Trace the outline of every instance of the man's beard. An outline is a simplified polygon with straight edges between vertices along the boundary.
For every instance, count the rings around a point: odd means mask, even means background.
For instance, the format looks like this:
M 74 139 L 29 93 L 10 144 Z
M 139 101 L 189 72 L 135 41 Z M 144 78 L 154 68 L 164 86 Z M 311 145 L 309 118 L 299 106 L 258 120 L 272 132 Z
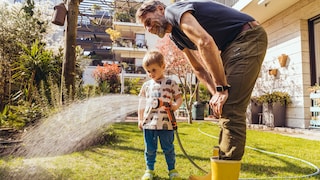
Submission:
M 165 36 L 168 23 L 167 21 L 163 19 L 164 20 L 161 20 L 159 24 L 158 29 L 157 35 L 161 38 L 163 38 Z
M 157 35 L 161 38 L 163 38 L 166 33 L 166 28 L 164 27 L 159 27 L 158 34 Z

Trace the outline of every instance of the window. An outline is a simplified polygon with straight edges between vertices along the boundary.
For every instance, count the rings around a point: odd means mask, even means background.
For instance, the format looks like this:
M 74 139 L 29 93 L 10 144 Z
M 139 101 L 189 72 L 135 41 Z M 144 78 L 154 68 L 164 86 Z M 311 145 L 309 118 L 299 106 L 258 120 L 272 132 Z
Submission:
M 146 45 L 145 42 L 145 35 L 143 34 L 136 34 L 136 41 L 135 39 L 137 47 L 141 48 Z
M 318 16 L 313 18 L 309 20 L 309 35 L 310 55 L 310 61 L 311 79 L 311 85 L 313 85 L 316 83 L 320 84 L 320 15 Z

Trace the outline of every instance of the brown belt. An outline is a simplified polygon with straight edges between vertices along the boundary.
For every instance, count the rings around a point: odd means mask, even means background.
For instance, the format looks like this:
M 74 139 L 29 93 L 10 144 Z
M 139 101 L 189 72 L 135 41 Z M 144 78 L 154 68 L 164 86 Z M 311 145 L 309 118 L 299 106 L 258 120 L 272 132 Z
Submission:
M 255 27 L 260 26 L 260 23 L 257 21 L 250 21 L 252 22 L 248 22 L 243 25 L 242 30 L 241 32 L 246 31 Z

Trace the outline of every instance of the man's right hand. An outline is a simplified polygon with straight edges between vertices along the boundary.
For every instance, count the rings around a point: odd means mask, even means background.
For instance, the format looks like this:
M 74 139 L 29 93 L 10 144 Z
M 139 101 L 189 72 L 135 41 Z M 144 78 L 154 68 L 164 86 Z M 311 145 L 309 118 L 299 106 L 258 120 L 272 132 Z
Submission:
M 221 117 L 222 111 L 223 106 L 226 101 L 228 97 L 228 91 L 226 90 L 227 91 L 220 92 L 216 92 L 212 97 L 209 102 L 210 107 L 211 106 L 213 113 L 214 117 L 218 119 Z

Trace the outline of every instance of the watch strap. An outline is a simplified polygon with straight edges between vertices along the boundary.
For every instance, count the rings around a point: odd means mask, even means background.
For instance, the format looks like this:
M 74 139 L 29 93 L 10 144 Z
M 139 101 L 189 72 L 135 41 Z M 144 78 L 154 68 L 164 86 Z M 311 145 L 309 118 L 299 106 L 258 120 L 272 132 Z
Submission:
M 218 85 L 216 87 L 216 91 L 218 92 L 222 92 L 230 89 L 232 87 L 229 85 L 224 86 Z

